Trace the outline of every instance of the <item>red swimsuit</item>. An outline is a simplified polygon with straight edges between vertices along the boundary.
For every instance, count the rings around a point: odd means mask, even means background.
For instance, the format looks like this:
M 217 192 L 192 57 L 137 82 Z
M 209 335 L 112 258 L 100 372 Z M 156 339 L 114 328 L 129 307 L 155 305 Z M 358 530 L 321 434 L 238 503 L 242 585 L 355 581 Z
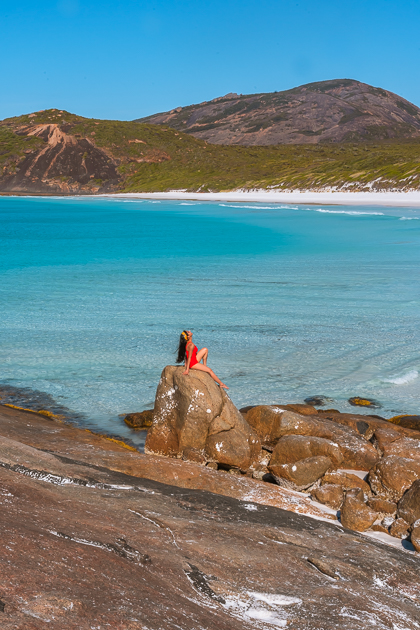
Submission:
M 190 366 L 188 367 L 192 368 L 195 364 L 199 363 L 196 357 L 198 348 L 194 345 L 192 352 L 190 363 Z M 189 353 L 187 349 L 186 351 L 187 359 L 188 360 Z

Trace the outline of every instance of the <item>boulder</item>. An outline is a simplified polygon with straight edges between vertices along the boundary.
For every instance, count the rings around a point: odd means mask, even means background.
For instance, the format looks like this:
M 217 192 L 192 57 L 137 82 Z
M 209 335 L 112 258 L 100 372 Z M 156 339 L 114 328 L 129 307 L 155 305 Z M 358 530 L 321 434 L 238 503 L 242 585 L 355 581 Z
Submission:
M 314 500 L 326 505 L 331 508 L 336 510 L 340 509 L 344 499 L 344 494 L 342 486 L 331 484 L 325 484 L 311 491 L 311 495 Z
M 402 427 L 418 431 L 420 431 L 420 415 L 399 415 L 401 416 L 396 416 L 388 420 L 391 422 Z
M 374 493 L 397 502 L 418 478 L 420 480 L 420 461 L 394 456 L 389 456 L 381 459 L 373 468 L 369 473 L 368 481 L 370 486 Z
M 378 430 L 390 431 L 390 435 L 394 435 L 396 439 L 403 436 L 410 437 L 414 439 L 420 440 L 420 435 L 417 431 L 394 424 L 390 424 L 390 422 L 384 418 L 377 415 L 364 415 L 352 413 L 341 413 L 334 410 L 318 410 L 318 414 L 317 419 L 325 418 L 339 424 L 346 425 L 353 429 L 368 440 L 371 440 L 373 434 Z
M 153 422 L 153 416 L 154 410 L 143 410 L 145 411 L 135 413 L 131 413 L 125 416 L 124 421 L 129 427 L 136 429 L 147 429 L 151 427 Z
M 370 529 L 373 531 L 389 534 L 389 532 L 387 528 L 381 523 L 374 523 L 371 527 Z
M 258 406 L 249 410 L 247 414 L 247 420 L 259 436 L 264 447 L 269 449 L 274 447 L 280 438 L 286 435 L 303 435 L 323 438 L 338 444 L 344 456 L 344 466 L 349 469 L 364 470 L 368 471 L 379 460 L 379 454 L 372 444 L 365 439 L 355 430 L 348 426 L 340 424 L 319 416 L 305 416 L 289 411 L 285 411 L 275 406 Z
M 346 492 L 346 497 L 351 497 L 360 501 L 363 503 L 365 502 L 365 496 L 363 490 L 360 488 L 356 487 L 351 489 Z
M 412 530 L 411 535 L 411 542 L 417 552 L 420 552 L 420 522 L 419 525 L 414 527 Z
M 411 525 L 415 522 L 420 519 L 420 479 L 413 483 L 413 484 L 402 497 L 398 504 L 398 517 L 402 518 Z
M 272 481 L 272 476 L 267 467 L 271 457 L 271 452 L 265 451 L 267 450 L 262 450 L 259 457 L 258 462 L 254 463 L 247 473 L 255 479 L 262 480 L 268 480 Z
M 312 396 L 305 399 L 304 402 L 307 404 L 315 407 L 320 406 L 324 406 L 329 402 L 333 402 L 332 399 L 325 396 L 320 395 L 318 396 Z
M 371 408 L 381 408 L 382 405 L 377 401 L 374 400 L 356 396 L 349 399 L 348 400 L 349 404 L 353 406 L 359 406 Z
M 356 475 L 350 473 L 334 471 L 335 472 L 327 472 L 324 476 L 321 481 L 321 486 L 328 484 L 336 484 L 340 486 L 347 491 L 353 488 L 360 488 L 366 496 L 370 496 L 371 492 L 370 486 L 362 479 Z
M 343 462 L 343 456 L 341 450 L 337 444 L 329 440 L 320 437 L 296 435 L 287 435 L 280 439 L 274 449 L 272 457 L 270 461 L 277 464 L 284 464 L 293 463 L 305 459 L 318 456 L 324 456 L 329 458 L 332 462 L 333 467 L 336 468 Z
M 389 528 L 389 534 L 394 537 L 403 539 L 408 537 L 409 531 L 409 525 L 403 518 L 398 518 L 393 522 Z
M 261 449 L 260 442 L 256 434 L 233 404 L 224 390 L 220 388 L 208 374 L 195 370 L 190 371 L 188 375 L 183 375 L 184 367 L 166 366 L 163 371 L 157 389 L 152 427 L 148 431 L 145 448 L 145 453 L 190 458 L 200 463 L 211 460 L 227 466 L 236 467 L 245 470 L 258 459 Z
M 420 460 L 420 440 L 416 440 L 411 438 L 405 437 L 400 436 L 399 439 L 393 441 L 386 444 L 384 444 L 383 451 L 384 456 L 388 456 L 393 455 L 409 459 L 416 459 Z
M 377 513 L 366 505 L 360 499 L 353 496 L 349 493 L 347 493 L 341 508 L 340 519 L 342 524 L 345 528 L 361 532 L 365 531 L 371 527 L 378 517 Z
M 284 435 L 291 433 L 291 428 L 299 423 L 300 416 L 291 412 L 287 412 L 275 406 L 267 406 L 261 405 L 250 408 L 246 415 L 246 419 L 249 424 L 256 432 L 260 439 L 263 446 L 272 449 L 280 438 Z M 288 423 L 290 426 L 290 432 L 287 431 Z
M 317 413 L 320 415 L 326 420 L 349 427 L 367 440 L 370 440 L 374 433 L 375 428 L 379 420 L 368 416 L 362 416 L 357 414 L 343 413 L 336 412 L 335 410 L 321 410 Z
M 390 427 L 379 427 L 375 429 L 373 438 L 373 442 L 376 447 L 383 456 L 385 448 L 397 440 L 401 439 L 401 434 L 396 430 Z
M 190 448 L 186 447 L 182 454 L 182 460 L 196 463 L 202 465 L 206 465 L 207 461 L 206 457 L 203 451 L 192 447 Z
M 332 463 L 328 457 L 322 456 L 312 457 L 293 463 L 276 463 L 273 452 L 273 456 L 268 467 L 276 482 L 280 486 L 299 491 L 307 489 L 320 479 L 326 471 L 331 467 Z
M 284 409 L 290 411 L 306 416 L 315 415 L 318 413 L 316 407 L 311 404 L 294 403 L 292 404 L 288 404 L 284 406 L 279 405 L 279 407 Z
M 382 498 L 382 497 L 375 496 L 368 499 L 367 504 L 370 508 L 383 515 L 395 515 L 397 510 L 397 504 L 391 501 Z

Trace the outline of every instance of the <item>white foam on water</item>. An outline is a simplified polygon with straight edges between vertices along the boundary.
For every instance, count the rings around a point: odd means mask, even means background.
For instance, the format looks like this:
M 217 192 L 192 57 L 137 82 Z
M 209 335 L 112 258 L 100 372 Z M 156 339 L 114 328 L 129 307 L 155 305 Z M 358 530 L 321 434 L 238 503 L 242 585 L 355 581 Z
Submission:
M 419 217 L 407 217 L 403 216 L 398 219 L 400 220 L 419 220 Z
M 415 368 L 403 375 L 383 379 L 383 382 L 398 385 L 404 385 L 413 381 L 417 379 L 419 375 L 419 373 Z
M 320 209 L 313 209 L 316 212 L 330 214 L 343 214 L 347 215 L 364 216 L 372 216 L 370 215 L 379 216 L 385 216 L 385 214 L 381 212 L 368 212 L 352 211 L 330 210 L 324 209 L 318 208 Z
M 278 206 L 272 205 L 274 206 L 250 205 L 238 205 L 234 203 L 231 203 L 227 204 L 218 204 L 220 208 L 221 207 L 228 207 L 234 209 L 245 209 L 266 210 L 289 209 L 298 209 L 297 207 L 285 206 Z

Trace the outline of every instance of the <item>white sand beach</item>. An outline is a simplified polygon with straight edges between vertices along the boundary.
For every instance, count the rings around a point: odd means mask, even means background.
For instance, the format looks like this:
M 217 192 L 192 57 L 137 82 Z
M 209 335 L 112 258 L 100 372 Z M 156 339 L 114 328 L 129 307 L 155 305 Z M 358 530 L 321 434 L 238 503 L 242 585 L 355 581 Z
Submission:
M 284 192 L 259 189 L 249 191 L 241 190 L 215 193 L 193 192 L 186 192 L 182 190 L 176 190 L 167 192 L 145 193 L 129 193 L 109 195 L 97 195 L 109 197 L 167 200 L 188 200 L 245 202 L 279 203 L 302 204 L 342 205 L 396 206 L 403 207 L 420 207 L 420 190 L 405 192 L 400 191 L 368 192 L 314 191 L 292 191 Z

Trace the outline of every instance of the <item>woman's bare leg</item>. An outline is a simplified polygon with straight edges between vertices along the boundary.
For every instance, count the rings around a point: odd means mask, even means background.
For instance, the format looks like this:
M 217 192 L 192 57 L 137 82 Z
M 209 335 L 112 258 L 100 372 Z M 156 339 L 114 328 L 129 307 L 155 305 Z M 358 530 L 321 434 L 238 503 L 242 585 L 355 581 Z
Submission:
M 205 366 L 200 363 L 198 363 L 191 367 L 190 369 L 195 369 L 209 373 L 213 380 L 219 384 L 221 388 L 228 389 L 229 389 L 216 375 L 209 367 Z
M 206 366 L 207 364 L 208 353 L 208 349 L 205 347 L 204 347 L 197 352 L 197 361 L 200 362 L 203 360 L 203 365 Z

